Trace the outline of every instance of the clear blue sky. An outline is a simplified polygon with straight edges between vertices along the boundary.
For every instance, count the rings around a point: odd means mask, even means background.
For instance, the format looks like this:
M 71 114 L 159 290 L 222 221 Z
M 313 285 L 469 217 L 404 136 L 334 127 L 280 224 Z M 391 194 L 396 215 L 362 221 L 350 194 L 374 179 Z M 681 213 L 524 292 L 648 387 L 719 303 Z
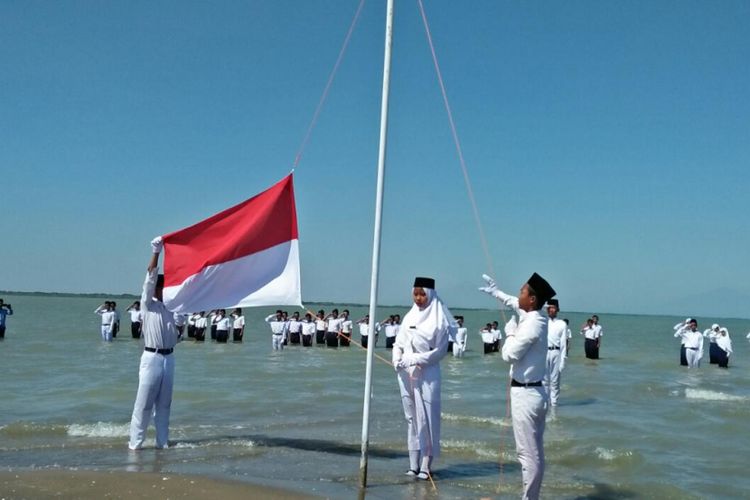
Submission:
M 426 8 L 499 283 L 512 292 L 535 270 L 548 278 L 558 291 L 563 310 L 750 317 L 750 273 L 747 266 L 750 147 L 750 5 L 747 1 L 522 2 L 426 0 Z M 357 6 L 357 0 L 153 1 L 5 1 L 0 4 L 0 166 L 2 195 L 0 290 L 87 292 L 139 292 L 152 237 L 184 227 L 260 192 L 288 173 Z M 492 307 L 492 302 L 475 290 L 487 270 L 415 0 L 397 0 L 381 275 L 381 304 L 406 304 L 414 274 L 436 276 L 440 294 L 453 306 Z M 305 301 L 368 301 L 382 68 L 385 2 L 369 0 L 296 174 L 303 294 Z

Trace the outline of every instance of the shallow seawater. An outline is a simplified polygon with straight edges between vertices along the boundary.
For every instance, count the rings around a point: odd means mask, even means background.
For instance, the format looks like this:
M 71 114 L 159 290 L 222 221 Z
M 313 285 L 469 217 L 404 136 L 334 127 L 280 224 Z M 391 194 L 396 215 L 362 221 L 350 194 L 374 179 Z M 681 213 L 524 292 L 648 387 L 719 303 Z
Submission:
M 333 349 L 291 347 L 279 353 L 271 351 L 270 334 L 263 320 L 269 309 L 246 309 L 248 328 L 244 344 L 182 343 L 176 349 L 176 379 L 171 421 L 171 449 L 154 451 L 152 427 L 146 449 L 133 455 L 126 445 L 142 344 L 130 338 L 128 317 L 123 313 L 122 331 L 112 344 L 101 343 L 94 309 L 102 300 L 84 298 L 5 296 L 17 313 L 8 319 L 7 339 L 0 343 L 3 377 L 0 393 L 0 469 L 78 469 L 191 473 L 271 485 L 332 498 L 352 498 L 358 491 L 365 355 L 359 347 Z M 715 321 L 728 327 L 734 339 L 735 357 L 726 371 L 707 363 L 693 371 L 678 366 L 678 343 L 672 336 L 672 325 L 682 318 L 599 314 L 605 331 L 600 361 L 585 360 L 577 328 L 587 316 L 567 313 L 575 334 L 567 367 L 563 374 L 560 406 L 549 416 L 545 436 L 547 466 L 542 495 L 546 498 L 735 498 L 746 496 L 750 488 L 746 465 L 750 439 L 746 430 L 750 415 L 750 381 L 746 333 L 750 321 L 699 318 L 702 327 Z M 498 311 L 455 310 L 465 316 L 470 333 L 470 349 L 462 359 L 447 357 L 442 361 L 442 455 L 435 467 L 435 486 L 404 477 L 408 462 L 405 447 L 405 428 L 393 368 L 375 359 L 367 498 L 516 498 L 520 493 L 520 476 L 506 404 L 508 369 L 497 354 L 484 356 L 478 329 L 492 319 L 502 320 Z M 355 320 L 367 312 L 361 307 L 350 307 Z M 389 359 L 382 340 L 375 352 Z M 405 309 L 379 309 L 379 317 Z

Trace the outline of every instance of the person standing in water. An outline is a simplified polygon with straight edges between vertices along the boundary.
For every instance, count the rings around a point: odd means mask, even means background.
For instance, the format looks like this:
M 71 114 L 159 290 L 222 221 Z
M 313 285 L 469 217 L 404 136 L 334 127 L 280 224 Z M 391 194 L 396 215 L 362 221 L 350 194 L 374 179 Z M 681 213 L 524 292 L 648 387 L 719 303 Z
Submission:
M 488 285 L 479 289 L 497 298 L 506 306 L 513 310 L 514 314 L 505 327 L 506 338 L 501 351 L 503 360 L 510 363 L 511 390 L 510 394 L 511 414 L 517 454 L 521 464 L 523 483 L 523 499 L 537 500 L 540 495 L 545 465 L 543 440 L 547 407 L 547 395 L 542 383 L 546 370 L 548 346 L 548 319 L 540 312 L 545 303 L 555 295 L 555 291 L 546 280 L 534 272 L 527 282 L 522 286 L 518 297 L 511 296 L 497 289 L 494 280 L 488 276 L 483 276 Z
M 397 375 L 404 413 L 407 423 L 407 445 L 409 453 L 409 468 L 405 474 L 426 480 L 430 478 L 432 461 L 440 455 L 441 381 L 440 361 L 447 353 L 447 342 L 450 331 L 457 329 L 457 324 L 450 312 L 437 295 L 435 288 L 435 282 L 433 278 L 417 277 L 414 282 L 412 293 L 414 304 L 405 317 L 393 345 L 392 359 Z

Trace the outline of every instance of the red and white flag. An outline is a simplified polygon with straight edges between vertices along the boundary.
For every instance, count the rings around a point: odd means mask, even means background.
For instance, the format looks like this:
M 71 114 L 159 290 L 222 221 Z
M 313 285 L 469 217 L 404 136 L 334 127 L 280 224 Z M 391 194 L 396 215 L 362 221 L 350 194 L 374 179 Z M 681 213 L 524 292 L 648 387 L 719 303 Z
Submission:
M 163 236 L 164 246 L 164 277 L 163 303 L 171 311 L 185 313 L 232 307 L 282 305 L 301 305 L 300 273 L 297 223 L 292 174 L 289 175 L 267 190 L 241 203 L 192 226 Z

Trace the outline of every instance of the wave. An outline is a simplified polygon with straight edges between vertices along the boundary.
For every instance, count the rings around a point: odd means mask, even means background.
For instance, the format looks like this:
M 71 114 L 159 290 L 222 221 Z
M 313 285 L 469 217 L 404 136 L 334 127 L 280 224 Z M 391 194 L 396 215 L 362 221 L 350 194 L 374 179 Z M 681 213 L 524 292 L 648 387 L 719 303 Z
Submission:
M 95 437 L 97 438 L 104 437 L 108 438 L 113 437 L 129 437 L 129 432 L 130 424 L 122 424 L 107 422 L 99 422 L 92 424 L 70 424 L 67 429 L 67 435 L 75 437 Z
M 512 425 L 510 421 L 506 421 L 504 418 L 494 417 L 483 417 L 468 415 L 460 415 L 448 413 L 441 413 L 441 420 L 482 426 L 505 427 L 509 427 Z
M 178 441 L 171 447 L 179 449 L 192 449 L 216 446 L 232 446 L 248 448 L 254 448 L 258 445 L 254 441 L 246 439 L 216 439 L 218 440 L 196 441 Z
M 694 389 L 688 388 L 684 390 L 686 399 L 695 399 L 713 401 L 747 401 L 749 398 L 745 396 L 740 396 L 723 393 L 718 391 L 714 391 L 702 389 Z
M 500 446 L 495 447 L 487 446 L 487 443 L 483 443 L 475 441 L 459 440 L 448 439 L 446 440 L 441 440 L 441 449 L 447 453 L 469 455 L 487 459 L 497 460 L 500 454 Z M 512 443 L 504 447 L 504 451 L 505 459 L 510 459 L 514 450 Z
M 608 449 L 601 447 L 597 447 L 595 450 L 597 457 L 602 460 L 609 461 L 613 461 L 623 459 L 630 459 L 634 455 L 632 451 L 620 451 L 612 449 Z

